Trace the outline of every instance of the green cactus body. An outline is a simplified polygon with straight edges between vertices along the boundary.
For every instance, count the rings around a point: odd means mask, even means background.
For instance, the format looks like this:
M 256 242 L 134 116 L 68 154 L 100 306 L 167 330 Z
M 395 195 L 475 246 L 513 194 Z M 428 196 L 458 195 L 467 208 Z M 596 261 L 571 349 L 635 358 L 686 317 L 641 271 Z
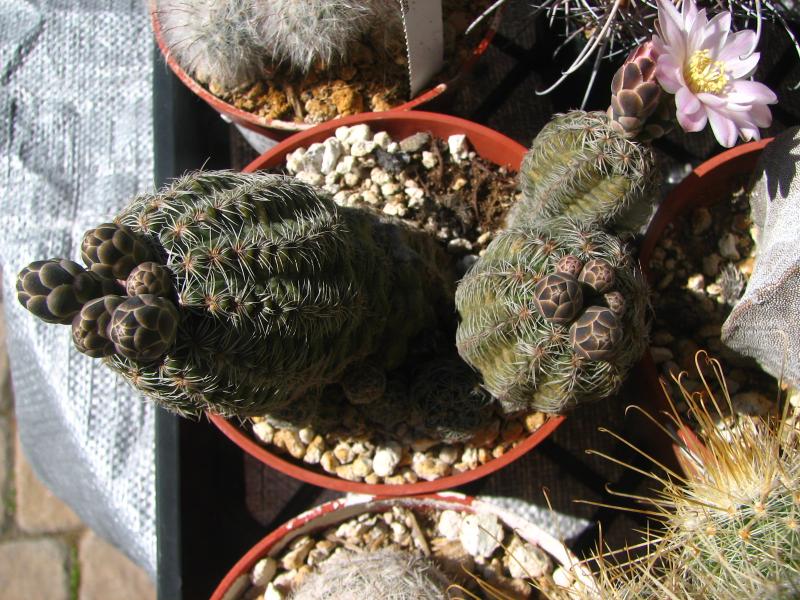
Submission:
M 495 396 L 506 411 L 533 410 L 555 413 L 587 400 L 605 397 L 618 390 L 626 372 L 638 358 L 646 345 L 647 329 L 645 319 L 647 296 L 645 282 L 624 245 L 615 237 L 569 219 L 557 219 L 539 227 L 519 227 L 506 230 L 496 237 L 479 260 L 460 283 L 456 292 L 456 304 L 461 320 L 457 333 L 459 355 L 482 374 L 485 387 Z M 582 294 L 574 295 L 565 287 L 565 293 L 552 293 L 552 287 L 542 291 L 540 283 L 556 272 L 557 265 L 590 264 L 594 260 L 602 261 L 614 269 L 614 287 L 625 299 L 623 315 L 615 315 L 607 308 L 604 295 L 562 271 L 555 283 L 562 286 L 569 281 L 582 286 Z M 570 331 L 571 324 L 600 318 L 594 327 L 582 326 L 577 341 Z M 567 311 L 551 306 L 552 302 L 582 303 L 576 309 L 571 304 Z M 599 341 L 591 338 L 594 331 L 604 335 Z M 583 349 L 586 336 L 595 344 Z M 586 356 L 603 356 L 604 360 L 592 360 Z
M 159 403 L 180 413 L 195 414 L 207 408 L 222 414 L 253 415 L 276 410 L 304 396 L 318 397 L 322 386 L 339 381 L 347 367 L 366 358 L 383 368 L 393 368 L 403 360 L 414 336 L 436 324 L 438 307 L 445 315 L 453 294 L 446 255 L 425 235 L 365 211 L 337 208 L 330 199 L 298 181 L 274 175 L 203 172 L 186 176 L 158 194 L 139 196 L 117 219 L 163 252 L 165 266 L 172 271 L 181 315 L 175 342 L 163 358 L 149 364 L 113 355 L 110 364 Z
M 556 115 L 538 134 L 523 161 L 520 172 L 520 181 L 523 197 L 512 209 L 507 220 L 510 227 L 535 224 L 545 219 L 561 216 L 570 217 L 587 224 L 604 224 L 619 230 L 637 230 L 649 214 L 657 178 L 652 150 L 642 144 L 628 140 L 612 128 L 606 113 L 573 111 L 565 114 Z

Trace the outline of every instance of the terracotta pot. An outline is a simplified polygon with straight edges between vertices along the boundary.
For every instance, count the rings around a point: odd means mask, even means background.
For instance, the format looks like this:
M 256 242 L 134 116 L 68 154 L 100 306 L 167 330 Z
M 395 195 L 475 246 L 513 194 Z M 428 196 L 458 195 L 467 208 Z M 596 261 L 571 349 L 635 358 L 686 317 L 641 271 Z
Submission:
M 666 197 L 658 209 L 648 228 L 640 250 L 639 259 L 642 270 L 652 286 L 649 265 L 652 253 L 669 223 L 689 211 L 715 204 L 727 197 L 734 191 L 733 186 L 740 181 L 740 176 L 753 170 L 764 147 L 771 142 L 772 138 L 746 143 L 727 150 L 702 163 L 681 181 Z M 670 408 L 660 383 L 657 368 L 648 347 L 640 363 L 640 371 L 644 380 L 644 397 L 654 406 L 660 415 Z M 653 442 L 660 451 L 671 451 L 679 466 L 685 471 L 690 468 L 684 450 L 676 443 L 670 444 L 662 432 L 653 434 L 664 443 Z M 683 428 L 675 433 L 685 446 L 701 454 L 705 447 L 690 429 Z
M 514 170 L 518 169 L 526 148 L 501 134 L 483 126 L 451 116 L 419 111 L 407 112 L 392 111 L 384 113 L 365 113 L 332 121 L 295 135 L 263 154 L 243 170 L 249 172 L 283 165 L 287 154 L 299 147 L 304 147 L 332 136 L 338 126 L 368 123 L 374 131 L 385 130 L 396 140 L 421 131 L 426 131 L 439 138 L 461 133 L 466 135 L 473 149 L 483 158 L 500 165 L 505 165 Z M 331 476 L 299 461 L 284 458 L 269 451 L 235 423 L 219 416 L 209 414 L 210 419 L 227 436 L 245 451 L 262 462 L 290 476 L 315 485 L 341 491 L 379 495 L 399 495 L 422 494 L 456 487 L 485 476 L 514 461 L 533 448 L 548 436 L 562 423 L 564 416 L 550 418 L 536 431 L 500 457 L 491 460 L 475 469 L 435 480 L 399 485 L 357 483 Z
M 293 133 L 313 128 L 316 125 L 262 117 L 236 107 L 215 96 L 191 77 L 178 63 L 170 52 L 162 34 L 162 29 L 156 14 L 156 0 L 150 0 L 149 5 L 152 26 L 157 44 L 167 64 L 181 82 L 219 113 L 227 121 L 232 122 L 254 132 L 275 140 L 282 140 Z M 497 30 L 502 10 L 498 10 L 485 36 L 473 50 L 469 57 L 461 66 L 457 75 L 448 81 L 435 84 L 407 102 L 393 108 L 392 110 L 409 110 L 425 104 L 454 88 L 462 75 L 470 70 L 478 59 L 488 48 Z
M 533 523 L 505 510 L 472 497 L 451 493 L 443 495 L 388 498 L 377 498 L 366 496 L 356 496 L 332 501 L 321 505 L 292 519 L 269 534 L 247 552 L 227 574 L 211 596 L 211 600 L 222 600 L 239 586 L 246 586 L 249 580 L 249 572 L 261 558 L 278 553 L 297 537 L 332 525 L 366 512 L 381 512 L 398 505 L 410 509 L 421 510 L 453 510 L 464 513 L 490 513 L 496 515 L 503 524 L 514 531 L 523 539 L 541 548 L 554 559 L 554 563 L 567 569 L 590 590 L 595 588 L 590 574 L 565 545 Z M 239 597 L 235 593 L 230 597 Z

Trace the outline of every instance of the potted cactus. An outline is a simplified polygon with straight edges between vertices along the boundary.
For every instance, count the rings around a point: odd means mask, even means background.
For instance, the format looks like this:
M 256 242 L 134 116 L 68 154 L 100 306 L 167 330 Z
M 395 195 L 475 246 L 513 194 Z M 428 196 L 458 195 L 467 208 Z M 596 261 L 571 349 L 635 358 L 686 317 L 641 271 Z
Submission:
M 263 594 L 265 598 L 330 598 L 376 597 L 379 591 L 393 598 L 462 598 L 464 584 L 479 593 L 464 569 L 489 579 L 495 588 L 517 597 L 527 597 L 532 590 L 525 577 L 535 578 L 538 585 L 545 586 L 554 579 L 576 581 L 575 586 L 592 584 L 589 574 L 567 547 L 533 523 L 481 500 L 456 494 L 397 498 L 357 497 L 329 502 L 296 517 L 269 534 L 249 551 L 228 573 L 212 595 L 212 600 L 245 598 Z
M 348 1 L 344 0 L 314 0 L 308 3 L 291 0 L 151 0 L 150 6 L 155 38 L 170 68 L 195 93 L 225 117 L 249 129 L 278 140 L 286 135 L 282 132 L 304 130 L 324 120 L 370 110 L 409 109 L 437 97 L 455 84 L 459 70 L 467 70 L 488 45 L 498 22 L 483 28 L 485 38 L 479 43 L 464 32 L 460 2 L 444 2 L 444 41 L 446 58 L 450 64 L 442 75 L 446 80 L 410 97 L 408 93 L 408 74 L 400 5 L 393 0 Z
M 356 399 L 356 410 L 379 427 L 380 436 L 353 439 L 352 431 L 326 435 L 324 447 L 309 431 L 320 434 L 320 427 L 292 424 L 290 415 L 273 413 L 245 423 L 213 414 L 212 421 L 241 448 L 272 467 L 310 483 L 349 492 L 387 494 L 419 494 L 455 487 L 496 471 L 535 447 L 563 421 L 563 417 L 528 410 L 508 419 L 498 421 L 496 403 L 478 385 L 476 375 L 455 354 L 453 326 L 435 354 L 410 359 L 413 366 L 400 374 L 411 382 L 405 393 L 394 375 L 387 378 L 383 397 Z M 329 175 L 346 166 L 334 182 L 325 186 L 339 204 L 382 210 L 385 214 L 401 205 L 389 199 L 383 207 L 359 199 L 354 205 L 347 197 L 355 195 L 338 188 L 350 174 L 361 172 L 365 182 L 371 176 L 381 181 L 377 163 L 382 160 L 390 172 L 390 156 L 406 165 L 393 176 L 396 181 L 407 181 L 424 147 L 409 152 L 403 151 L 422 135 L 431 146 L 460 135 L 475 153 L 475 158 L 462 160 L 462 166 L 481 158 L 497 170 L 517 168 L 524 154 L 524 148 L 510 139 L 480 125 L 445 115 L 415 111 L 355 115 L 326 123 L 285 140 L 247 166 L 245 171 L 285 169 L 288 163 L 299 163 L 289 171 L 307 179 L 321 174 L 309 170 L 317 155 L 338 147 L 337 160 L 323 168 Z M 351 150 L 368 144 L 369 152 L 353 160 Z M 348 132 L 365 134 L 367 126 L 372 129 L 368 139 L 347 138 Z M 457 268 L 464 266 L 464 256 L 447 252 Z M 407 426 L 417 432 L 413 439 L 399 432 Z M 408 188 L 413 212 L 414 192 L 423 192 L 421 188 Z M 422 169 L 422 187 L 425 175 L 445 165 Z M 354 456 L 342 449 L 346 446 L 358 448 Z M 454 461 L 442 462 L 446 454 L 460 457 Z M 447 184 L 445 194 L 449 199 L 455 193 Z M 388 468 L 384 464 L 386 456 L 394 456 Z M 440 240 L 439 249 L 453 246 Z M 470 442 L 471 438 L 486 438 L 485 442 Z M 416 424 L 417 406 L 423 411 Z M 350 473 L 363 467 L 365 474 Z M 379 143 L 395 152 L 384 151 Z M 411 227 L 422 227 L 411 220 Z M 374 472 L 381 474 L 376 482 Z

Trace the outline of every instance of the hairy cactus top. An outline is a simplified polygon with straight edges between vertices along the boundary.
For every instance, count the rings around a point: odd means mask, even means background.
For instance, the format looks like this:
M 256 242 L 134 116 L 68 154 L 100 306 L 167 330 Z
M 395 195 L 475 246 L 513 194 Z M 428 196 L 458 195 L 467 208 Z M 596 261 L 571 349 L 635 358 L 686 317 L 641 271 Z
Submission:
M 523 199 L 513 206 L 507 220 L 510 226 L 537 224 L 544 220 L 560 216 L 569 217 L 583 223 L 609 226 L 621 231 L 635 231 L 645 222 L 655 197 L 655 189 L 658 177 L 652 151 L 649 147 L 628 139 L 615 128 L 606 113 L 573 111 L 566 114 L 556 115 L 538 134 L 523 161 L 519 175 Z
M 560 412 L 583 401 L 605 397 L 617 390 L 627 371 L 639 357 L 646 344 L 647 331 L 645 319 L 647 292 L 644 281 L 626 248 L 618 239 L 599 230 L 562 218 L 537 227 L 519 227 L 504 231 L 496 238 L 457 287 L 456 304 L 462 320 L 457 331 L 457 346 L 462 358 L 482 373 L 485 386 L 508 412 L 533 409 L 548 412 Z
M 103 226 L 115 239 L 114 227 L 148 249 L 141 264 L 126 266 L 128 299 L 83 307 L 87 301 L 104 296 L 97 276 L 73 264 L 52 267 L 66 274 L 50 277 L 49 269 L 34 263 L 19 275 L 19 299 L 37 315 L 68 323 L 74 316 L 73 331 L 78 348 L 94 356 L 107 356 L 110 365 L 162 405 L 187 415 L 207 410 L 244 416 L 280 408 L 302 397 L 318 397 L 322 386 L 340 381 L 347 369 L 362 360 L 380 368 L 393 368 L 403 360 L 414 337 L 451 310 L 452 278 L 445 253 L 425 234 L 365 211 L 337 208 L 329 198 L 295 179 L 259 173 L 199 172 L 181 178 L 158 193 L 139 196 L 119 215 L 114 225 Z M 51 297 L 77 277 L 94 285 L 86 294 L 82 285 L 66 295 L 69 301 L 51 302 Z M 59 309 L 52 316 L 38 307 L 51 305 Z M 116 281 L 104 280 L 114 286 L 114 294 L 121 293 Z M 152 264 L 152 256 L 159 256 L 164 264 Z M 41 272 L 48 285 L 38 285 Z

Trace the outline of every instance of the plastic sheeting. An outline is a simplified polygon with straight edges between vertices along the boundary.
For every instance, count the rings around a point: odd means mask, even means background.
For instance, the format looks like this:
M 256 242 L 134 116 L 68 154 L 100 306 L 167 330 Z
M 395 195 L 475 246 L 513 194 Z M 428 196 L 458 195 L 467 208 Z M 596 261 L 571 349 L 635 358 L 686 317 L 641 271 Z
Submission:
M 109 219 L 136 193 L 153 188 L 152 75 L 153 44 L 145 3 L 140 0 L 0 0 L 0 107 L 3 119 L 0 147 L 2 194 L 0 198 L 0 255 L 18 428 L 24 451 L 37 474 L 54 493 L 69 504 L 91 528 L 118 547 L 154 576 L 156 567 L 154 440 L 154 409 L 99 361 L 81 355 L 72 346 L 69 328 L 39 323 L 18 304 L 14 291 L 16 272 L 33 260 L 61 257 L 79 261 L 79 246 L 84 231 Z

